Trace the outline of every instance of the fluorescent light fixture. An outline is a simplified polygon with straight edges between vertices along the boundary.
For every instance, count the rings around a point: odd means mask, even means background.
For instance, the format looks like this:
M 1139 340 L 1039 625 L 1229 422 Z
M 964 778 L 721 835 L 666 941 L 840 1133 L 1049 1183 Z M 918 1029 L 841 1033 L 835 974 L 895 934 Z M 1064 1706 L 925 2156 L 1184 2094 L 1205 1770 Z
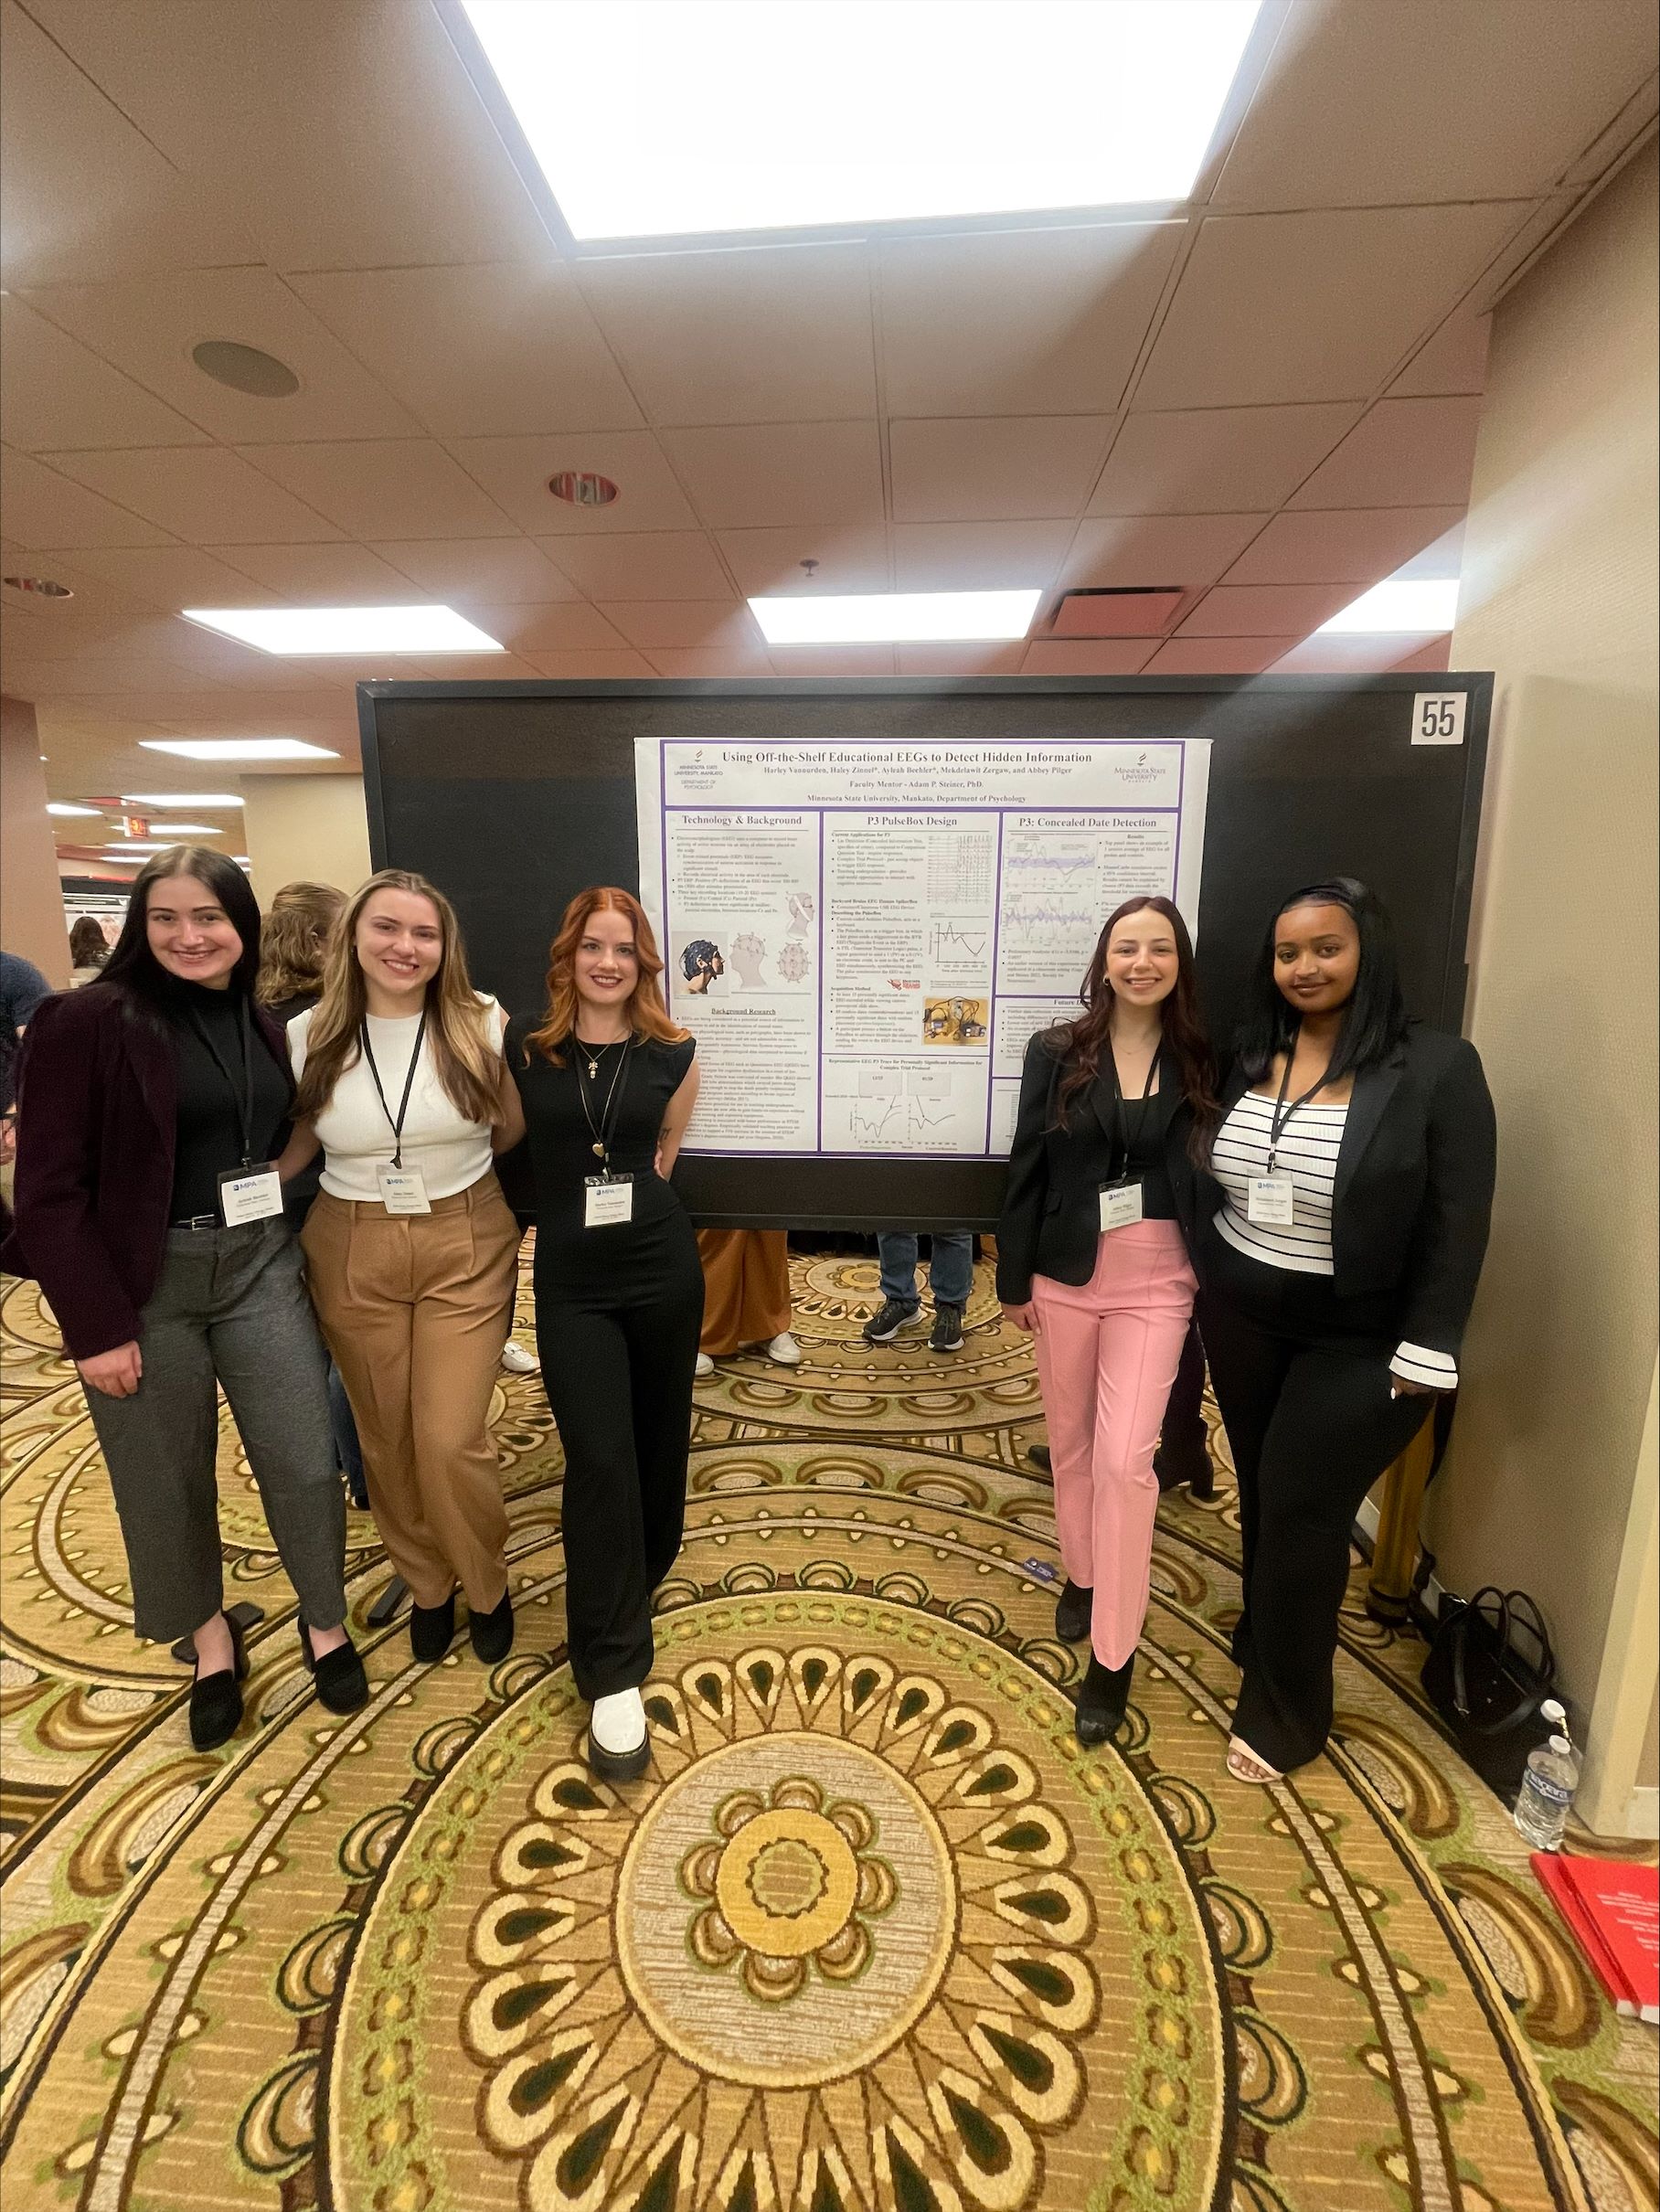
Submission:
M 916 220 L 1183 201 L 1194 186 L 1260 6 L 1254 0 L 888 0 L 876 45 L 857 33 L 844 0 L 567 0 L 556 7 L 510 0 L 461 0 L 480 48 L 571 231 L 580 241 Z
M 223 793 L 183 792 L 122 793 L 122 804 L 145 805 L 157 808 L 187 807 L 198 809 L 242 808 L 246 803 L 240 795 Z
M 141 748 L 194 760 L 220 762 L 241 761 L 265 761 L 306 759 L 339 759 L 339 753 L 291 738 L 259 738 L 255 739 L 179 739 L 140 740 Z
M 753 598 L 748 601 L 770 646 L 878 643 L 1010 640 L 1026 636 L 1042 594 L 1037 588 L 986 591 L 875 594 L 832 597 L 787 596 Z
M 281 656 L 412 653 L 426 655 L 453 653 L 495 653 L 505 648 L 447 605 L 418 605 L 318 608 L 295 607 L 183 611 L 185 619 L 265 652 Z
M 1440 636 L 1453 629 L 1460 583 L 1453 578 L 1414 580 L 1387 580 L 1374 586 L 1319 627 L 1316 635 L 1401 633 Z
M 68 803 L 54 803 L 48 802 L 45 809 L 48 815 L 63 817 L 96 817 L 101 814 L 102 809 Z
M 223 835 L 224 825 L 204 824 L 193 823 L 152 822 L 150 835 L 169 844 L 186 837 L 197 835 Z

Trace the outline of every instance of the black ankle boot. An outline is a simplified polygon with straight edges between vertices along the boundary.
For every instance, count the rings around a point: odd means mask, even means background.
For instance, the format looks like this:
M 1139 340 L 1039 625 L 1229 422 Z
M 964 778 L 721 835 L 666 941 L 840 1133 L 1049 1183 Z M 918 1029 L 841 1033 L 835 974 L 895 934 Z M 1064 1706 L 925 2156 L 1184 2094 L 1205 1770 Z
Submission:
M 453 1639 L 455 1625 L 455 1599 L 452 1590 L 441 1605 L 431 1608 L 423 1607 L 411 1601 L 410 1632 L 412 1655 L 418 1662 L 430 1664 L 441 1660 L 448 1651 Z
M 368 1684 L 360 1655 L 350 1641 L 319 1655 L 314 1650 L 307 1623 L 301 1617 L 296 1623 L 306 1669 L 314 1676 L 317 1696 L 325 1708 L 340 1716 L 359 1710 L 368 1699 Z
M 493 1664 L 505 1657 L 512 1648 L 514 1637 L 514 1614 L 510 1589 L 505 1592 L 497 1605 L 487 1613 L 469 1612 L 469 1636 L 474 1653 L 484 1664 Z
M 1124 1718 L 1134 1663 L 1134 1654 L 1118 1669 L 1107 1668 L 1091 1652 L 1086 1677 L 1078 1693 L 1075 1719 L 1075 1735 L 1080 1743 L 1092 1746 L 1110 1740 Z
M 1092 1586 L 1079 1586 L 1069 1579 L 1057 1604 L 1055 1621 L 1056 1633 L 1060 1642 L 1080 1643 L 1090 1635 L 1092 1610 Z
M 193 1747 L 199 1751 L 214 1749 L 230 1739 L 240 1725 L 244 1709 L 240 1683 L 249 1670 L 241 1628 L 227 1614 L 234 1653 L 233 1667 L 194 1677 L 189 1702 L 189 1728 Z
M 1213 1470 L 1207 1449 L 1201 1444 L 1196 1448 L 1181 1449 L 1161 1445 L 1155 1455 L 1154 1467 L 1160 1492 L 1164 1495 L 1185 1484 L 1188 1489 L 1195 1499 L 1208 1499 L 1214 1493 Z

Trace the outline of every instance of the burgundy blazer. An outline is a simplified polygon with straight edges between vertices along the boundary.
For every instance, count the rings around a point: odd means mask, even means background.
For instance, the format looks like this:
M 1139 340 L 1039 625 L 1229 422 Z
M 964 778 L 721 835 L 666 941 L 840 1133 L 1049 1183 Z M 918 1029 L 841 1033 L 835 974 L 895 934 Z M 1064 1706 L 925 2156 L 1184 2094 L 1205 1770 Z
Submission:
M 142 1337 L 141 1312 L 157 1285 L 168 1226 L 176 1136 L 177 1072 L 175 1045 L 163 1021 L 132 1002 L 120 985 L 97 982 L 43 1002 L 29 1022 L 19 1058 L 17 1147 L 14 1196 L 16 1222 L 0 1252 L 0 1267 L 37 1281 L 56 1317 L 71 1358 L 86 1359 Z M 280 1067 L 290 1067 L 282 1029 L 256 1006 L 257 1024 Z

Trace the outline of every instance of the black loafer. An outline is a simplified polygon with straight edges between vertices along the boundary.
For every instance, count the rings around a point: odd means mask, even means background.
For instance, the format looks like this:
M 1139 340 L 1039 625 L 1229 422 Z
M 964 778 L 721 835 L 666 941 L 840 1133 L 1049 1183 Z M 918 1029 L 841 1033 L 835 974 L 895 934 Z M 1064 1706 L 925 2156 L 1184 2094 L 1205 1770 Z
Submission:
M 313 1675 L 319 1700 L 327 1709 L 340 1716 L 359 1710 L 368 1700 L 368 1684 L 359 1654 L 350 1641 L 320 1655 L 314 1652 L 307 1625 L 302 1618 L 297 1622 L 303 1654 L 308 1671 Z
M 1069 1579 L 1056 1607 L 1055 1626 L 1058 1638 L 1064 1643 L 1080 1643 L 1090 1635 L 1092 1614 L 1092 1586 L 1079 1586 Z
M 1029 1462 L 1040 1472 L 1052 1476 L 1052 1459 L 1050 1447 L 1046 1444 L 1036 1444 L 1028 1447 L 1027 1455 Z
M 512 1648 L 514 1638 L 514 1613 L 509 1588 L 495 1608 L 486 1613 L 469 1612 L 469 1635 L 474 1652 L 482 1662 L 492 1665 L 505 1657 Z
M 239 1682 L 247 1675 L 248 1664 L 242 1632 L 238 1622 L 227 1615 L 233 1645 L 234 1666 L 193 1679 L 188 1711 L 191 1741 L 197 1750 L 205 1751 L 218 1748 L 233 1737 L 240 1724 L 245 1708 Z
M 441 1660 L 450 1649 L 455 1632 L 455 1602 L 453 1590 L 439 1607 L 427 1608 L 411 1601 L 410 1633 L 412 1654 L 416 1661 L 430 1664 Z
M 1110 1740 L 1124 1718 L 1134 1663 L 1134 1654 L 1120 1669 L 1108 1668 L 1091 1653 L 1088 1671 L 1078 1696 L 1075 1718 L 1075 1734 L 1080 1744 L 1095 1745 Z

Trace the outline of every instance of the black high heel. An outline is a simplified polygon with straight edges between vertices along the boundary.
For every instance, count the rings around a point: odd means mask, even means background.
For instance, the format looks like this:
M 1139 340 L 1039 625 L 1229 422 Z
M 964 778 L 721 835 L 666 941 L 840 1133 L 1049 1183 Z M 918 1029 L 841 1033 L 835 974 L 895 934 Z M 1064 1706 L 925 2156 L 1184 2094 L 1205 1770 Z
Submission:
M 1075 1735 L 1080 1744 L 1095 1745 L 1110 1740 L 1125 1717 L 1134 1663 L 1134 1653 L 1119 1669 L 1107 1668 L 1091 1651 L 1087 1675 L 1078 1695 L 1075 1717 Z
M 225 1614 L 233 1646 L 233 1666 L 204 1675 L 198 1672 L 193 1679 L 188 1711 L 191 1743 L 198 1752 L 218 1748 L 234 1736 L 243 1717 L 244 1705 L 240 1686 L 249 1670 L 242 1628 L 232 1616 Z
M 368 1698 L 368 1685 L 361 1657 L 349 1639 L 343 1644 L 319 1655 L 313 1650 L 308 1624 L 299 1616 L 295 1617 L 303 1655 L 308 1672 L 314 1675 L 319 1700 L 328 1710 L 342 1716 L 360 1709 Z

